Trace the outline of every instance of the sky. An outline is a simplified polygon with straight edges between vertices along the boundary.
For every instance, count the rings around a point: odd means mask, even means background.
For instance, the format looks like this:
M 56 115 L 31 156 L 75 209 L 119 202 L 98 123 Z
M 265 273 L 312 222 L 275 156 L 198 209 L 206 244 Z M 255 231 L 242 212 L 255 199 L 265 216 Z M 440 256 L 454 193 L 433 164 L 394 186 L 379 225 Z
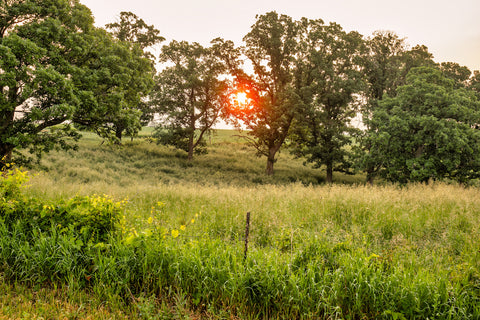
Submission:
M 97 26 L 102 27 L 106 24 L 117 21 L 121 11 L 133 12 L 148 24 L 154 25 L 167 40 L 161 44 L 167 44 L 170 40 L 197 42 L 206 46 L 216 37 L 221 37 L 227 40 L 233 40 L 237 45 L 241 45 L 243 36 L 247 34 L 254 23 L 256 15 L 272 11 L 290 16 L 295 19 L 304 17 L 339 23 L 346 31 L 357 31 L 366 37 L 376 30 L 387 30 L 395 32 L 411 46 L 419 44 L 427 46 L 437 62 L 452 61 L 468 67 L 472 70 L 480 70 L 480 0 L 304 0 L 90 0 L 79 0 L 91 9 Z

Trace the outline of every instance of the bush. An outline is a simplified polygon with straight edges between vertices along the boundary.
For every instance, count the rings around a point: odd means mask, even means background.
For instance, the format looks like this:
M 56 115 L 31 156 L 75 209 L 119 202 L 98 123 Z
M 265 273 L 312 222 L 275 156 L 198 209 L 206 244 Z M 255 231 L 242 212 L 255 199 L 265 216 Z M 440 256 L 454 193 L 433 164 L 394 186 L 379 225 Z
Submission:
M 0 179 L 0 220 L 8 230 L 21 230 L 27 238 L 32 238 L 35 232 L 49 233 L 54 227 L 55 232 L 64 233 L 71 232 L 83 242 L 94 244 L 107 241 L 108 237 L 120 230 L 121 220 L 124 207 L 126 201 L 115 202 L 109 196 L 77 196 L 68 200 L 62 200 L 56 203 L 46 203 L 39 199 L 25 196 L 22 190 L 28 180 L 27 173 L 17 169 L 13 169 L 4 173 Z

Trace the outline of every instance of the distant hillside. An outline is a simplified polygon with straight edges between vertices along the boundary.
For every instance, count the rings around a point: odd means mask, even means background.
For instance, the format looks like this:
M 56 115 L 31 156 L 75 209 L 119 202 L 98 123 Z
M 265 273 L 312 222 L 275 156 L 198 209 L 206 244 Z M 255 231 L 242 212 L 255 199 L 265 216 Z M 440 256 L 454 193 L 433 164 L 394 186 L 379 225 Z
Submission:
M 144 128 L 139 137 L 132 140 L 125 138 L 122 146 L 110 145 L 102 142 L 100 138 L 91 133 L 85 133 L 79 143 L 79 150 L 70 152 L 52 152 L 44 156 L 40 165 L 33 167 L 35 172 L 46 172 L 49 178 L 62 183 L 72 183 L 89 184 L 97 182 L 113 185 L 147 184 L 148 185 L 190 183 L 206 185 L 221 185 L 250 186 L 262 184 L 286 184 L 298 182 L 306 185 L 311 184 L 320 184 L 324 182 L 325 175 L 323 170 L 304 166 L 302 159 L 296 159 L 286 150 L 282 151 L 275 166 L 275 173 L 274 177 L 268 177 L 264 174 L 265 166 L 265 158 L 255 156 L 255 150 L 246 144 L 245 140 L 239 137 L 239 132 L 232 130 L 217 130 L 212 136 L 207 138 L 208 144 L 208 153 L 195 156 L 194 161 L 188 162 L 186 152 L 169 147 L 157 145 L 151 137 L 152 128 Z M 361 176 L 348 176 L 336 173 L 335 180 L 339 183 L 362 183 L 365 179 Z

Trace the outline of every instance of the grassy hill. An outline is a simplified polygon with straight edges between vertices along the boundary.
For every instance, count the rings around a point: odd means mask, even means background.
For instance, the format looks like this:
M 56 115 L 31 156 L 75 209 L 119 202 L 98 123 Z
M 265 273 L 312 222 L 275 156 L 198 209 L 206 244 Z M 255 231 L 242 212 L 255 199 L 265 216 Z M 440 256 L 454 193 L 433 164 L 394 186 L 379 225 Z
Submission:
M 264 174 L 266 161 L 264 157 L 257 157 L 254 149 L 238 136 L 238 132 L 231 130 L 217 130 L 215 134 L 208 139 L 208 153 L 196 155 L 193 161 L 189 162 L 185 152 L 169 147 L 158 145 L 149 138 L 151 128 L 146 128 L 141 132 L 140 137 L 132 141 L 125 140 L 122 146 L 103 144 L 101 139 L 90 133 L 85 133 L 79 144 L 79 151 L 67 153 L 63 152 L 52 152 L 43 158 L 41 166 L 35 168 L 36 173 L 45 171 L 50 179 L 63 184 L 68 183 L 91 184 L 104 183 L 114 186 L 122 186 L 135 184 L 146 185 L 192 183 L 203 185 L 238 186 L 250 186 L 266 184 L 272 184 L 281 185 L 298 182 L 306 185 L 323 183 L 325 176 L 324 171 L 303 165 L 303 159 L 294 159 L 286 149 L 280 153 L 275 168 L 275 175 L 271 178 Z M 350 176 L 342 174 L 335 174 L 335 180 L 339 183 L 362 183 L 364 179 L 362 175 Z

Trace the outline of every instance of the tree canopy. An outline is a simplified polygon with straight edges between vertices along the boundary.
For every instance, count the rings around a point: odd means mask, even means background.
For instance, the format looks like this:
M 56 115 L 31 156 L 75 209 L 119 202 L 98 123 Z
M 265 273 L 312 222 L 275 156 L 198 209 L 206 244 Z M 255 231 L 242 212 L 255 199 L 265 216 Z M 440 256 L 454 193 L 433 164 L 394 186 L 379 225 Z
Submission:
M 127 107 L 137 101 L 150 84 L 153 70 L 150 62 L 143 57 L 143 53 L 115 39 L 104 30 L 93 26 L 93 18 L 89 9 L 77 1 L 53 0 L 44 2 L 25 0 L 11 0 L 1 2 L 0 29 L 0 87 L 2 94 L 0 100 L 0 156 L 9 159 L 13 151 L 22 148 L 28 148 L 30 152 L 38 156 L 43 152 L 56 148 L 74 148 L 74 140 L 79 138 L 73 127 L 73 123 L 86 126 L 108 137 L 113 122 L 120 117 L 128 118 L 132 126 L 138 125 L 139 112 Z
M 304 45 L 305 54 L 298 61 L 299 67 L 296 81 L 305 105 L 304 110 L 297 115 L 295 134 L 293 138 L 296 154 L 304 156 L 317 167 L 325 165 L 327 174 L 327 182 L 332 183 L 334 171 L 348 172 L 352 166 L 348 151 L 345 147 L 351 143 L 352 134 L 355 129 L 350 123 L 358 111 L 355 101 L 355 94 L 359 94 L 364 87 L 363 76 L 360 70 L 361 59 L 364 48 L 361 35 L 355 32 L 347 33 L 337 24 L 324 25 L 322 20 L 309 21 L 305 19 L 302 26 L 306 31 Z
M 396 96 L 397 92 L 397 88 L 405 83 L 406 76 L 411 69 L 415 67 L 426 66 L 435 66 L 432 55 L 425 46 L 418 45 L 409 50 L 405 40 L 399 37 L 396 33 L 388 31 L 378 31 L 373 33 L 373 37 L 367 38 L 365 42 L 367 49 L 363 63 L 363 70 L 365 77 L 366 88 L 363 94 L 364 102 L 361 108 L 362 123 L 364 130 L 358 131 L 356 137 L 357 143 L 354 149 L 356 150 L 355 161 L 360 168 L 366 172 L 367 178 L 367 182 L 372 183 L 378 172 L 382 168 L 378 165 L 382 162 L 373 157 L 371 141 L 368 137 L 372 130 L 370 122 L 380 102 L 387 96 L 392 97 Z
M 174 146 L 186 151 L 190 160 L 195 152 L 203 152 L 205 135 L 219 119 L 229 98 L 227 81 L 219 78 L 225 71 L 225 66 L 216 56 L 211 48 L 205 48 L 197 43 L 193 43 L 172 41 L 169 45 L 163 46 L 160 61 L 173 64 L 161 71 L 156 79 L 157 86 L 155 90 L 153 99 L 162 122 L 155 131 L 160 143 Z
M 70 58 L 79 58 L 83 48 L 80 47 L 85 35 L 93 30 L 93 20 L 89 10 L 75 1 L 52 0 L 46 3 L 35 1 L 11 1 L 1 2 L 0 31 L 0 89 L 2 94 L 0 100 L 0 156 L 8 161 L 14 149 L 20 147 L 29 147 L 33 153 L 39 154 L 58 146 L 65 148 L 72 146 L 68 143 L 69 138 L 78 138 L 68 121 L 74 118 L 81 100 L 76 89 L 72 76 L 79 68 Z M 64 124 L 52 130 L 44 129 Z
M 139 57 L 143 55 L 144 59 L 141 60 L 141 64 L 134 60 L 135 65 L 132 64 L 132 69 L 138 72 L 131 73 L 128 88 L 125 92 L 125 98 L 129 112 L 117 117 L 113 123 L 116 138 L 118 143 L 122 138 L 122 134 L 124 131 L 130 136 L 136 135 L 142 126 L 153 120 L 154 114 L 154 109 L 148 98 L 148 95 L 154 84 L 153 79 L 155 71 L 155 58 L 149 50 L 152 47 L 166 39 L 160 35 L 160 31 L 153 26 L 148 24 L 132 12 L 121 12 L 118 21 L 106 25 L 107 29 L 111 31 L 114 37 L 129 47 Z M 147 65 L 146 58 L 150 61 L 150 66 Z M 147 75 L 149 82 L 144 82 Z M 137 115 L 132 117 L 132 113 Z M 142 85 L 137 85 L 142 82 Z
M 443 76 L 441 71 L 433 68 L 421 67 L 412 69 L 407 76 L 405 85 L 399 87 L 396 96 L 383 99 L 374 113 L 370 123 L 372 130 L 368 140 L 372 145 L 370 156 L 380 162 L 381 174 L 388 180 L 404 183 L 412 181 L 427 182 L 431 179 L 449 179 L 463 182 L 479 177 L 480 171 L 480 132 L 476 127 L 480 121 L 480 103 L 472 92 L 462 88 L 456 88 L 454 81 Z
M 299 28 L 298 23 L 288 16 L 280 15 L 275 12 L 271 12 L 259 16 L 248 34 L 244 37 L 245 47 L 235 50 L 230 42 L 217 41 L 217 50 L 226 62 L 235 78 L 237 89 L 244 91 L 252 102 L 248 108 L 236 108 L 234 114 L 247 128 L 250 142 L 256 149 L 258 155 L 267 157 L 266 175 L 273 175 L 277 154 L 287 137 L 294 118 L 299 109 L 301 102 L 294 85 L 295 60 L 298 53 Z M 253 67 L 253 74 L 247 74 L 237 60 L 243 55 Z

